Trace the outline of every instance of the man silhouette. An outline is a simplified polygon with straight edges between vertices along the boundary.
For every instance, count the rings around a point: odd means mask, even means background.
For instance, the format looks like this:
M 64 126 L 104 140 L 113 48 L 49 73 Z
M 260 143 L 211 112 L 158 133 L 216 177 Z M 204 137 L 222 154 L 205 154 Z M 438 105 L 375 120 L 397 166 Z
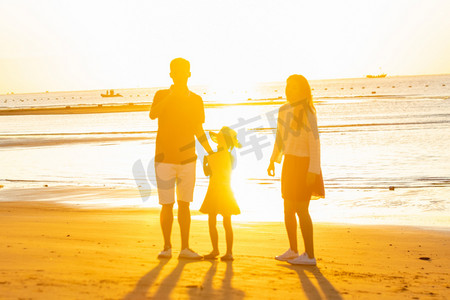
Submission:
M 196 160 L 195 147 L 195 136 L 207 152 L 212 153 L 211 149 L 202 126 L 205 120 L 203 103 L 202 98 L 189 90 L 187 84 L 188 79 L 191 75 L 189 61 L 182 58 L 176 58 L 170 62 L 170 76 L 173 80 L 173 84 L 170 89 L 160 90 L 155 94 L 149 115 L 152 120 L 158 118 L 158 129 L 156 141 L 155 162 L 155 171 L 159 198 L 159 202 L 162 206 L 160 217 L 160 222 L 164 239 L 164 248 L 157 257 L 162 258 L 170 258 L 172 254 L 171 235 L 173 220 L 173 206 L 175 202 L 175 186 L 177 195 L 178 211 L 178 220 L 181 236 L 181 250 L 178 258 L 197 259 L 203 258 L 189 248 L 189 235 L 191 218 L 189 205 L 193 200 L 193 194 L 195 183 Z

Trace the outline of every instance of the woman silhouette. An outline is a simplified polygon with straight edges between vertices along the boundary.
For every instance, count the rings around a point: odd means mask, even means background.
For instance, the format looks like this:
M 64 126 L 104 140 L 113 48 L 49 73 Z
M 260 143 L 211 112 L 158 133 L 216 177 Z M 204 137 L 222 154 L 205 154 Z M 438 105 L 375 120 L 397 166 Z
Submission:
M 320 163 L 320 144 L 317 125 L 316 110 L 312 100 L 311 89 L 307 80 L 302 75 L 292 75 L 287 79 L 286 92 L 287 103 L 280 107 L 278 116 L 276 140 L 268 169 L 268 175 L 275 176 L 274 162 L 280 163 L 284 154 L 284 159 L 281 177 L 281 190 L 284 201 L 284 207 L 285 225 L 291 249 L 274 258 L 281 261 L 286 261 L 292 264 L 311 265 L 316 265 L 316 260 L 314 255 L 313 228 L 309 210 L 310 199 L 324 198 L 324 189 Z M 296 214 L 298 215 L 304 243 L 305 251 L 302 255 L 298 255 L 297 240 L 297 225 Z

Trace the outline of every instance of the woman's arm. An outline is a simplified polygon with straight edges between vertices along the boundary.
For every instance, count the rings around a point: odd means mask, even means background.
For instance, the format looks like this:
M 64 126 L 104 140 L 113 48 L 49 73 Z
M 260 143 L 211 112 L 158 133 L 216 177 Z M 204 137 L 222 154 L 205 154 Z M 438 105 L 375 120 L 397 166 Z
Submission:
M 282 150 L 281 148 L 283 144 L 280 131 L 279 126 L 277 126 L 276 137 L 274 146 L 268 169 L 267 170 L 269 176 L 275 176 L 275 167 L 274 162 L 280 163 L 281 162 L 282 154 Z
M 314 183 L 316 177 L 320 175 L 321 171 L 320 150 L 320 142 L 318 130 L 317 119 L 316 115 L 312 112 L 307 112 L 310 114 L 308 118 L 310 130 L 308 130 L 308 144 L 310 156 L 310 162 L 308 170 L 308 176 L 307 180 L 310 184 Z
M 279 110 L 277 121 L 277 125 L 275 142 L 272 154 L 270 160 L 269 166 L 267 170 L 269 176 L 275 176 L 275 168 L 274 163 L 277 162 L 277 163 L 281 163 L 284 147 L 283 134 L 284 136 L 284 129 L 282 120 L 282 116 L 283 116 L 281 112 L 283 107 L 282 106 Z

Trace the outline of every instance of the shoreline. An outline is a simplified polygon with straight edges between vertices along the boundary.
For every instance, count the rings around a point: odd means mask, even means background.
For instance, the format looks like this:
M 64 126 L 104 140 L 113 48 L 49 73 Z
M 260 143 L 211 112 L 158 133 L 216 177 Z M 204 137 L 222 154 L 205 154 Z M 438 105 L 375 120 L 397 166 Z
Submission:
M 59 114 L 81 114 L 104 113 L 124 112 L 143 111 L 150 111 L 150 104 L 146 103 L 142 104 L 127 103 L 129 104 L 117 105 L 106 105 L 76 106 L 54 107 L 46 107 L 20 108 L 4 109 L 0 109 L 0 115 L 36 115 Z
M 147 209 L 159 211 L 160 207 L 156 198 L 156 190 L 151 191 L 148 196 L 153 198 L 143 202 L 138 188 L 132 187 L 124 188 L 120 188 L 113 186 L 97 186 L 49 185 L 35 184 L 28 187 L 12 186 L 0 186 L 0 204 L 14 202 L 18 204 L 24 204 L 41 203 L 45 206 L 55 206 L 70 210 L 102 211 L 103 210 L 118 211 L 127 210 L 134 211 L 147 210 Z M 343 226 L 392 227 L 402 227 L 420 230 L 428 230 L 446 233 L 450 233 L 450 228 L 445 221 L 434 225 L 426 224 L 412 224 L 408 222 L 400 223 L 389 223 L 389 219 L 376 223 L 370 218 L 359 217 L 360 221 L 336 220 L 315 220 L 312 215 L 314 224 Z M 255 218 L 252 212 L 247 212 L 247 218 L 234 218 L 235 222 L 254 224 L 273 224 L 283 222 L 282 215 L 279 219 L 273 219 L 267 220 Z M 193 219 L 202 222 L 207 220 L 207 215 L 200 213 L 195 205 L 191 205 L 191 214 Z M 12 201 L 9 199 L 22 199 L 19 201 Z M 427 220 L 431 220 L 431 216 L 426 216 Z M 177 205 L 175 205 L 173 210 L 177 211 Z
M 103 212 L 114 213 L 136 213 L 149 212 L 152 214 L 157 213 L 158 215 L 162 208 L 158 203 L 157 206 L 116 206 L 107 207 L 89 206 L 85 206 L 78 204 L 73 204 L 61 202 L 33 200 L 23 201 L 13 201 L 0 201 L 0 206 L 11 208 L 17 208 L 36 209 L 50 211 L 67 211 L 85 213 L 99 213 Z M 313 221 L 313 225 L 330 227 L 334 226 L 341 227 L 346 227 L 351 226 L 369 229 L 379 228 L 384 229 L 405 229 L 425 231 L 439 232 L 450 235 L 450 228 L 443 226 L 431 226 L 391 224 L 372 224 L 352 223 L 323 221 Z M 277 225 L 284 226 L 284 221 L 268 220 L 269 221 L 263 220 L 259 221 L 251 220 L 234 220 L 233 218 L 232 222 L 237 224 L 255 226 L 262 224 L 265 225 Z M 191 219 L 197 222 L 207 222 L 207 220 L 198 219 L 197 216 L 208 217 L 208 215 L 202 213 L 195 209 L 191 209 Z M 173 209 L 175 220 L 178 209 L 175 204 Z M 218 216 L 218 223 L 220 220 L 220 216 Z M 176 225 L 174 220 L 174 226 Z
M 0 109 L 0 116 L 9 115 L 40 115 L 63 114 L 83 114 L 106 113 L 127 112 L 150 111 L 151 103 L 124 103 L 126 104 L 103 105 L 103 104 L 84 106 L 70 106 L 70 105 L 62 107 L 38 107 L 22 108 Z M 246 100 L 249 102 L 227 103 L 204 103 L 204 108 L 209 108 L 229 106 L 265 105 L 278 105 L 285 102 L 285 99 L 278 99 L 255 100 Z
M 233 222 L 235 236 L 234 251 L 235 261 L 228 263 L 217 261 L 201 261 L 195 262 L 178 260 L 179 246 L 179 229 L 175 219 L 172 233 L 173 257 L 169 260 L 159 260 L 155 258 L 163 245 L 159 225 L 159 209 L 148 208 L 138 209 L 104 209 L 90 210 L 70 208 L 52 202 L 2 202 L 0 206 L 0 226 L 5 229 L 0 236 L 3 245 L 0 249 L 0 271 L 3 275 L 0 284 L 0 298 L 67 299 L 121 299 L 172 298 L 205 299 L 217 297 L 252 298 L 342 299 L 351 298 L 377 299 L 422 298 L 442 299 L 450 294 L 450 287 L 447 282 L 449 273 L 445 266 L 450 265 L 450 234 L 404 227 L 315 224 L 315 247 L 318 263 L 317 267 L 295 266 L 274 260 L 274 256 L 286 250 L 287 240 L 283 223 L 263 223 Z M 211 249 L 207 221 L 191 220 L 191 248 L 202 254 L 208 253 Z M 225 243 L 221 222 L 218 222 L 220 251 L 224 253 Z

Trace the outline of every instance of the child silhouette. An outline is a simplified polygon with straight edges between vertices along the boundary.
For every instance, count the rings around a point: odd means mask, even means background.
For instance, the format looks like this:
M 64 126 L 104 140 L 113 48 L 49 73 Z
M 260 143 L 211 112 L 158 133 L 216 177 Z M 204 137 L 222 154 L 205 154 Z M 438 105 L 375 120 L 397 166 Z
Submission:
M 233 238 L 233 233 L 231 223 L 231 215 L 235 215 L 240 214 L 240 210 L 234 197 L 230 184 L 231 174 L 234 158 L 231 152 L 234 147 L 239 148 L 241 147 L 237 139 L 237 135 L 235 131 L 228 127 L 224 126 L 218 133 L 210 132 L 210 136 L 213 141 L 218 144 L 217 151 L 205 157 L 203 163 L 203 168 L 206 176 L 210 176 L 209 186 L 203 203 L 199 211 L 208 215 L 209 231 L 213 248 L 212 252 L 204 257 L 206 259 L 214 259 L 219 255 L 218 242 L 218 235 L 216 225 L 216 219 L 218 214 L 223 215 L 223 223 L 226 237 L 227 251 L 225 255 L 221 257 L 221 260 L 228 261 L 233 260 L 232 252 Z

